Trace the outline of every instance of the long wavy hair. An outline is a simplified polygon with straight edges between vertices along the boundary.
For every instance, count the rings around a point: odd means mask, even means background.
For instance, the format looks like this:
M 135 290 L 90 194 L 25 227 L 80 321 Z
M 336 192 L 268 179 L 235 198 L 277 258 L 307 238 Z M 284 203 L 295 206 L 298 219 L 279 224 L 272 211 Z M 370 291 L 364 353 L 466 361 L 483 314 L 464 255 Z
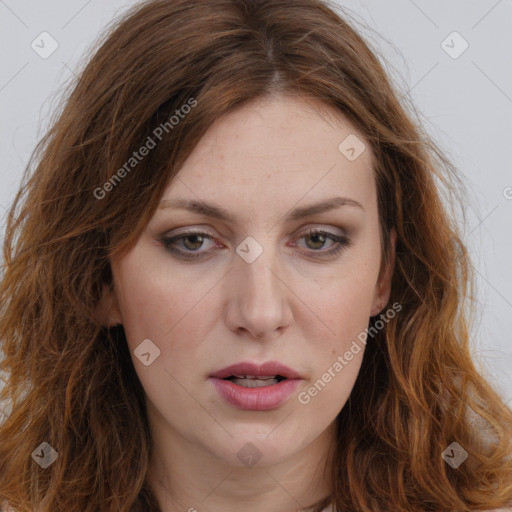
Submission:
M 512 503 L 512 413 L 477 369 L 471 354 L 471 319 L 474 312 L 474 271 L 452 211 L 463 195 L 463 178 L 427 134 L 405 95 L 400 95 L 371 44 L 363 39 L 336 6 L 318 0 L 152 0 L 137 4 L 109 25 L 72 81 L 46 133 L 33 152 L 8 216 L 3 250 L 4 264 L 0 287 L 3 388 L 0 397 L 6 405 L 0 429 L 0 499 L 19 512 L 155 511 L 160 510 L 145 477 L 153 448 L 145 411 L 144 393 L 133 366 L 122 326 L 106 327 L 97 316 L 101 292 L 112 285 L 111 262 L 129 252 L 153 214 L 164 191 L 204 133 L 218 118 L 264 95 L 297 94 L 317 99 L 349 118 L 363 132 L 374 154 L 380 224 L 383 235 L 383 265 L 388 262 L 390 229 L 395 226 L 398 236 L 390 302 L 402 305 L 401 312 L 368 342 L 361 369 L 351 396 L 337 418 L 338 438 L 332 472 L 333 494 L 315 505 L 315 512 L 332 503 L 335 511 L 477 511 Z M 446 463 L 441 454 L 455 441 L 469 454 L 457 469 Z M 54 463 L 43 469 L 33 456 L 45 441 L 59 454 Z M 161 135 L 154 148 L 127 171 L 129 158 L 156 132 Z M 185 116 L 181 106 L 194 103 Z M 181 112 L 179 124 L 168 120 Z

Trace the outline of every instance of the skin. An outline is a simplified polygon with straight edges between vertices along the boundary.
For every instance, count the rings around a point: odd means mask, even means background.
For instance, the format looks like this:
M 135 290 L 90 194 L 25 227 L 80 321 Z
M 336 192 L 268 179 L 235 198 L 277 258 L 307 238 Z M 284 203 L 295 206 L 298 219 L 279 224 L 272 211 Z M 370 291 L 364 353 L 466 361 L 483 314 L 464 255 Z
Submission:
M 157 210 L 134 248 L 120 260 L 112 263 L 114 287 L 103 299 L 108 325 L 123 324 L 134 364 L 147 398 L 147 412 L 154 444 L 154 455 L 147 477 L 164 512 L 234 510 L 289 512 L 299 510 L 330 494 L 330 469 L 335 437 L 335 419 L 349 397 L 361 365 L 364 348 L 307 404 L 299 403 L 298 393 L 311 387 L 348 349 L 373 316 L 384 310 L 389 298 L 396 235 L 393 231 L 391 264 L 380 273 L 381 252 L 376 190 L 371 149 L 355 126 L 339 113 L 315 101 L 285 95 L 256 101 L 223 117 L 208 130 L 164 194 L 163 199 L 187 198 L 217 204 L 232 213 L 233 223 L 185 210 L 168 207 Z M 224 402 L 207 379 L 211 373 L 239 361 L 278 361 L 301 373 L 303 380 L 297 390 L 282 406 L 270 411 L 242 411 Z M 296 220 L 285 219 L 291 209 L 326 200 L 339 195 L 360 202 L 364 209 L 347 205 Z M 161 237 L 178 235 L 190 229 L 207 233 L 213 239 L 184 238 L 173 245 L 178 251 L 204 253 L 198 259 L 181 259 L 162 244 Z M 349 134 L 356 134 L 367 148 L 355 161 L 349 161 L 337 148 Z M 309 227 L 348 237 L 352 243 L 335 255 L 321 256 L 337 245 L 330 239 L 306 235 Z M 160 349 L 160 356 L 147 367 L 132 352 L 147 338 Z M 248 264 L 235 250 L 250 235 L 264 250 L 254 262 Z M 260 460 L 250 468 L 236 454 L 248 443 L 255 445 Z

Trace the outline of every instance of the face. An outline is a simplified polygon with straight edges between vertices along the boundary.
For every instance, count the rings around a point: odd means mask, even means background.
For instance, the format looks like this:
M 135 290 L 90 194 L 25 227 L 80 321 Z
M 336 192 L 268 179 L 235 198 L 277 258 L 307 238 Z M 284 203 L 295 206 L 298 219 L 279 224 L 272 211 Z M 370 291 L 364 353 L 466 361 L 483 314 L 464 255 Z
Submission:
M 155 436 L 235 466 L 247 465 L 250 457 L 265 466 L 294 456 L 314 442 L 333 436 L 334 421 L 350 395 L 361 364 L 365 343 L 353 344 L 368 325 L 369 317 L 383 310 L 388 299 L 391 268 L 380 274 L 381 253 L 376 190 L 369 143 L 347 119 L 314 101 L 284 96 L 254 102 L 222 118 L 208 130 L 164 194 L 162 202 L 134 248 L 120 260 L 112 263 L 114 285 L 108 313 L 110 325 L 122 322 L 136 371 L 145 391 L 150 424 Z

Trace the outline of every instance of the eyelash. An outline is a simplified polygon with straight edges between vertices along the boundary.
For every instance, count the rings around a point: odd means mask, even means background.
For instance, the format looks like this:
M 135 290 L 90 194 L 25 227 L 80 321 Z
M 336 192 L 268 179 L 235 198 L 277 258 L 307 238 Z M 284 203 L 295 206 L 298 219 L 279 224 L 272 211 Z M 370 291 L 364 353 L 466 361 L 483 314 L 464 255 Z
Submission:
M 184 259 L 193 259 L 202 257 L 207 253 L 203 252 L 187 252 L 173 247 L 177 241 L 185 239 L 194 236 L 200 236 L 203 238 L 213 240 L 213 237 L 204 232 L 198 231 L 188 231 L 172 237 L 163 237 L 161 241 L 166 249 Z M 348 237 L 344 236 L 336 235 L 330 232 L 313 228 L 310 228 L 299 236 L 299 239 L 308 236 L 322 235 L 336 243 L 335 247 L 327 251 L 323 252 L 311 250 L 314 253 L 320 254 L 321 257 L 332 256 L 339 254 L 350 246 L 352 242 Z

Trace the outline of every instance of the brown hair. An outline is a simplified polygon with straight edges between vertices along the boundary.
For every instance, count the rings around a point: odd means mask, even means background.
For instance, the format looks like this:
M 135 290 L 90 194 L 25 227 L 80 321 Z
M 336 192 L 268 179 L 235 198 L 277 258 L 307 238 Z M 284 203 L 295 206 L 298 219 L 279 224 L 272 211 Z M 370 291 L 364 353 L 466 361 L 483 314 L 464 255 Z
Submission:
M 95 312 L 103 289 L 113 283 L 109 262 L 124 255 L 133 246 L 155 210 L 164 190 L 212 122 L 242 105 L 271 93 L 299 94 L 318 99 L 348 117 L 364 134 L 374 154 L 385 265 L 390 231 L 395 226 L 398 236 L 390 302 L 403 305 L 401 312 L 368 343 L 361 370 L 351 396 L 338 417 L 339 439 L 335 454 L 333 495 L 316 505 L 316 511 L 332 502 L 338 511 L 465 511 L 490 509 L 512 503 L 511 412 L 475 368 L 469 346 L 473 290 L 473 269 L 457 227 L 441 199 L 441 186 L 452 198 L 461 182 L 455 170 L 400 101 L 375 53 L 329 3 L 318 0 L 153 0 L 137 4 L 105 32 L 90 60 L 70 85 L 70 91 L 49 131 L 36 147 L 8 217 L 4 248 L 4 273 L 0 287 L 0 334 L 6 383 L 1 396 L 12 408 L 0 427 L 0 498 L 19 512 L 153 511 L 159 508 L 145 480 L 151 453 L 151 440 L 145 413 L 144 394 L 131 360 L 122 326 L 104 327 Z M 155 148 L 127 172 L 125 163 L 158 127 L 169 123 Z M 30 456 L 44 440 L 56 450 L 59 458 L 44 470 Z M 468 459 L 455 470 L 440 455 L 454 441 L 467 451 Z M 182 105 L 195 104 L 174 126 L 168 120 Z

